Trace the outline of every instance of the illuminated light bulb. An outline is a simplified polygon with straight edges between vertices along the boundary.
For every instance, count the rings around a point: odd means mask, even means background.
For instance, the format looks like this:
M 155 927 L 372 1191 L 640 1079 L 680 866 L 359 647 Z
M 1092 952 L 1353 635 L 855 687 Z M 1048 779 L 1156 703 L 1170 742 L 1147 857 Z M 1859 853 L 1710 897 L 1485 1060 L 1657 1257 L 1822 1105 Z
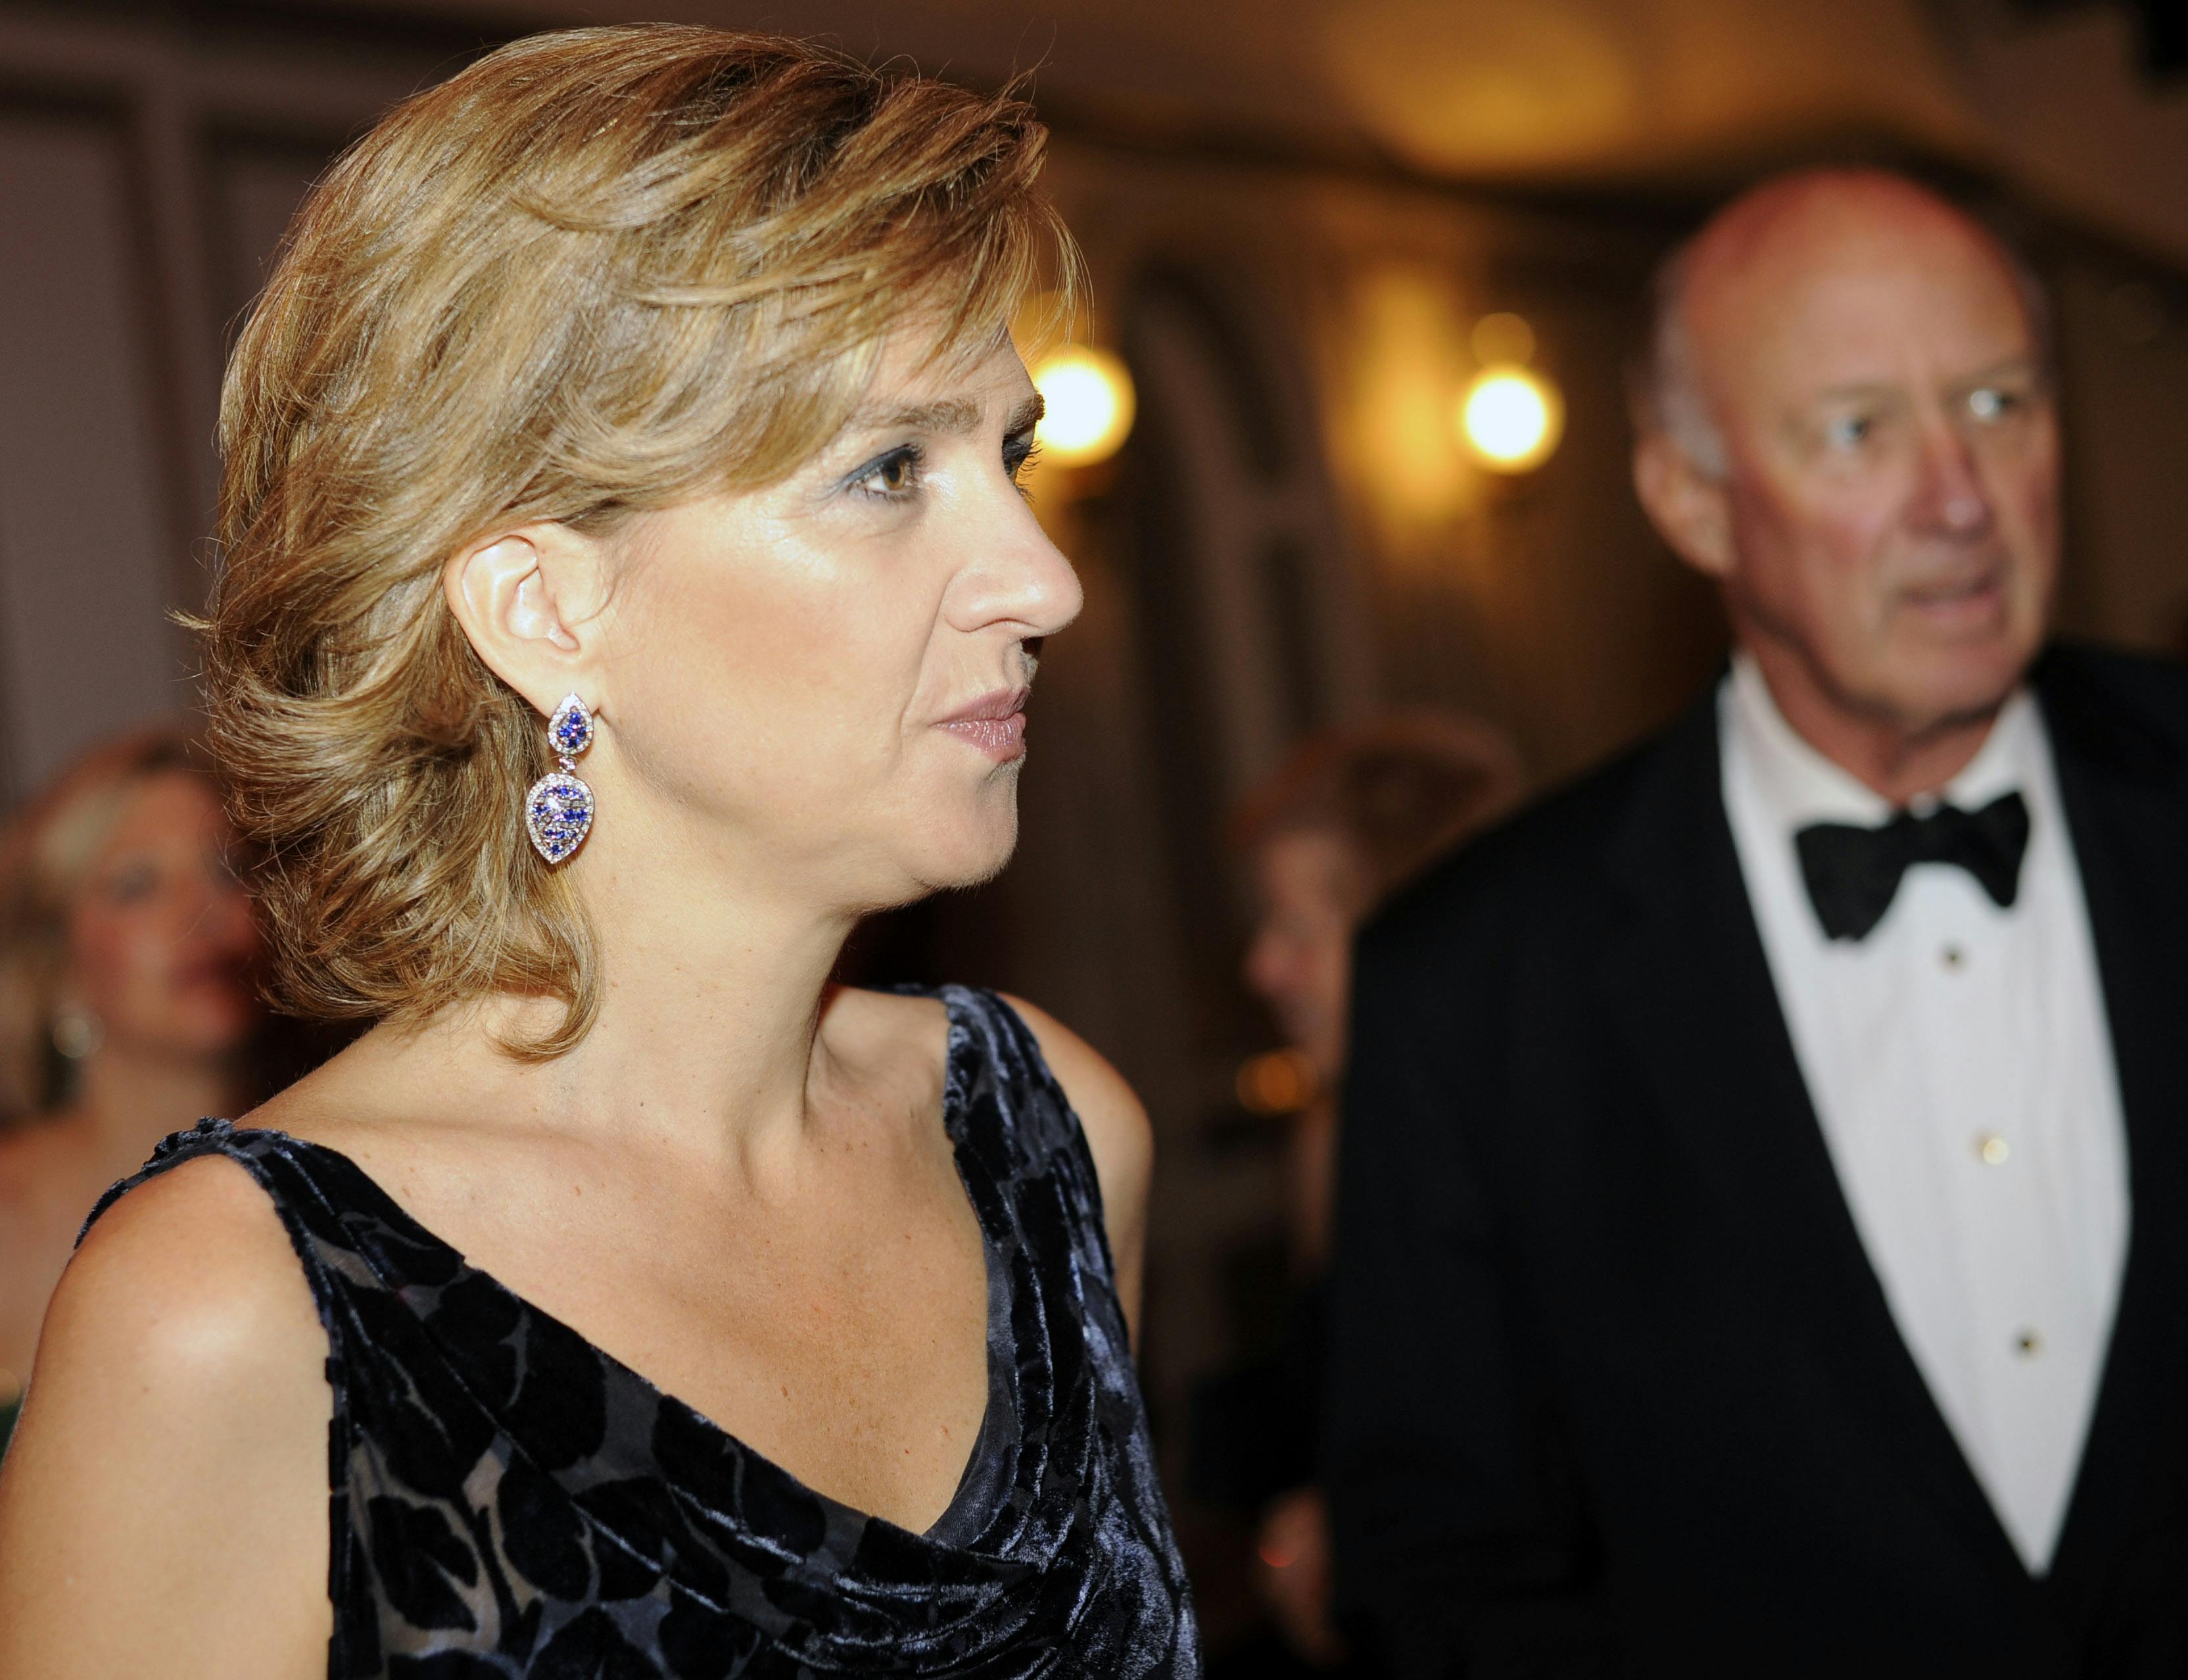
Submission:
M 1128 437 L 1135 417 L 1136 398 L 1131 375 L 1119 358 L 1108 352 L 1076 345 L 1061 349 L 1043 358 L 1031 375 L 1046 407 L 1035 434 L 1046 459 L 1068 466 L 1091 465 L 1112 455 Z
M 1520 473 L 1539 467 L 1554 451 L 1562 436 L 1563 400 L 1555 386 L 1544 376 L 1524 367 L 1505 364 L 1484 369 L 1468 386 L 1459 403 L 1457 427 L 1464 443 L 1484 465 L 1503 472 Z

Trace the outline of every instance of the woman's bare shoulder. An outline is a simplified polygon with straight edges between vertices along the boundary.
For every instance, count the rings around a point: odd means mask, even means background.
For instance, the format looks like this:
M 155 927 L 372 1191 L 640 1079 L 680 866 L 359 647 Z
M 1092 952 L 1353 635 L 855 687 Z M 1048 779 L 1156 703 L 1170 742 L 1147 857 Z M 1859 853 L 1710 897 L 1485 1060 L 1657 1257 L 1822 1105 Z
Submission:
M 69 1266 L 48 1314 L 22 1416 L 0 1486 L 0 1672 L 48 1672 L 59 1653 L 71 1652 L 71 1672 L 299 1673 L 325 1661 L 328 1535 L 326 1343 L 308 1288 L 276 1209 L 240 1164 L 217 1158 L 189 1161 L 135 1187 L 97 1220 Z
M 55 1453 L 72 1461 L 76 1475 L 93 1475 L 93 1464 L 137 1458 L 156 1480 L 171 1450 L 186 1446 L 193 1455 L 233 1455 L 239 1474 L 269 1436 L 323 1429 L 332 1403 L 325 1381 L 326 1339 L 298 1260 L 274 1204 L 240 1164 L 218 1158 L 193 1160 L 144 1182 L 118 1199 L 93 1223 L 67 1266 L 45 1316 L 25 1408 L 8 1461 L 10 1471 Z
M 95 1333 L 116 1315 L 135 1316 L 158 1330 L 152 1342 L 170 1358 L 189 1358 L 219 1344 L 228 1332 L 298 1332 L 319 1339 L 319 1316 L 279 1211 L 244 1164 L 207 1156 L 160 1173 L 115 1201 L 89 1227 L 54 1296 L 54 1309 Z
M 327 1337 L 279 1213 L 241 1164 L 209 1156 L 148 1179 L 99 1215 L 61 1277 L 42 1333 L 23 1430 L 35 1430 L 41 1412 L 65 1408 L 84 1418 L 111 1412 L 111 1425 L 126 1429 L 133 1410 L 148 1404 L 206 1420 L 251 1420 L 253 1428 L 277 1421 L 281 1404 L 319 1412 Z M 268 1379 L 295 1372 L 307 1373 L 308 1383 Z

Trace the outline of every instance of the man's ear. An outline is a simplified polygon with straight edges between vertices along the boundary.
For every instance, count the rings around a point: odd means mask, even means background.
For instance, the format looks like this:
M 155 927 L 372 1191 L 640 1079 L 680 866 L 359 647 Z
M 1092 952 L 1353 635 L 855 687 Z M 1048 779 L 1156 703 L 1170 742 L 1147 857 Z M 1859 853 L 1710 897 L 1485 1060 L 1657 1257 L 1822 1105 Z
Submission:
M 443 569 L 443 591 L 449 608 L 483 662 L 544 715 L 550 714 L 567 694 L 578 693 L 593 711 L 603 710 L 605 697 L 598 691 L 597 612 L 602 596 L 602 558 L 596 543 L 553 522 L 539 521 L 489 534 L 455 554 Z
M 1686 451 L 1660 430 L 1644 431 L 1637 442 L 1633 457 L 1633 479 L 1638 499 L 1655 529 L 1685 562 L 1706 576 L 1721 580 L 1730 572 L 1734 563 L 1728 494 L 1724 481 L 1700 471 Z

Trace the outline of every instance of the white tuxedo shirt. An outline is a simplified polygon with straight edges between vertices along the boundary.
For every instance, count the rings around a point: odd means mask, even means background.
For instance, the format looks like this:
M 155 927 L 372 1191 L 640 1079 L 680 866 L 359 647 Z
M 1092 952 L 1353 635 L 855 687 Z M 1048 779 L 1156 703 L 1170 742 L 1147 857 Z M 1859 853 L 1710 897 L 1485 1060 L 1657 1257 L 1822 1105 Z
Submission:
M 2025 689 L 2010 700 L 1977 757 L 1942 795 L 1969 811 L 2017 789 L 2032 821 L 2016 903 L 2002 909 L 1964 869 L 1936 863 L 1910 867 L 1884 920 L 1862 941 L 1827 939 L 1808 899 L 1795 848 L 1795 832 L 1817 820 L 1881 826 L 1893 815 L 1888 803 L 1810 747 L 1784 719 L 1753 660 L 1740 655 L 1719 694 L 1723 792 L 1739 860 L 1800 1066 L 1855 1224 L 1906 1345 L 2005 1530 L 2033 1574 L 2046 1570 L 2066 1515 L 2098 1390 L 2124 1262 L 2129 1217 L 2124 1125 L 2085 904 L 2039 708 Z

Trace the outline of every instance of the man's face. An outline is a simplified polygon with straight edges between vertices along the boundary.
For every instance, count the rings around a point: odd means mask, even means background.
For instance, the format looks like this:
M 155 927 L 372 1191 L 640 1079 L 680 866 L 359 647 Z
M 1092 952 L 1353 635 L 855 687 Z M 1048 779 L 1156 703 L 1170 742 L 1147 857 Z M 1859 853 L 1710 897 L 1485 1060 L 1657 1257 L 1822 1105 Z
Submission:
M 1780 654 L 1834 709 L 1913 732 L 1987 712 L 2010 693 L 2041 641 L 2058 564 L 2056 414 L 2024 307 L 1999 253 L 1944 211 L 1889 202 L 1762 239 L 1691 301 L 1689 319 L 1698 368 L 1725 442 L 1725 596 L 1737 629 L 1767 660 Z

